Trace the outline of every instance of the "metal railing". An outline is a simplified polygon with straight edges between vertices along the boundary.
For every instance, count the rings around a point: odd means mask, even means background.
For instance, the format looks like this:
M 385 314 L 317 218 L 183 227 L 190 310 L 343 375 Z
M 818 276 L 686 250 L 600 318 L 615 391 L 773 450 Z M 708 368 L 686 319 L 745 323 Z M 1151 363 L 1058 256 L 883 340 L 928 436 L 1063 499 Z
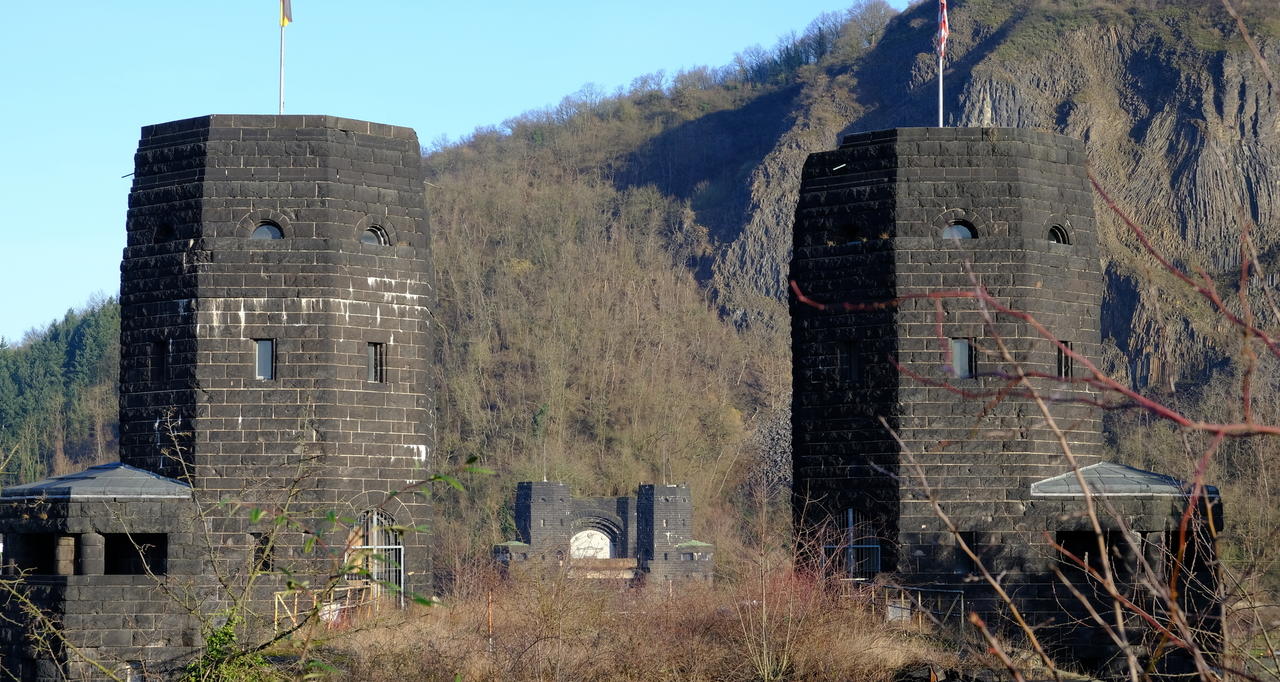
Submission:
M 846 544 L 824 546 L 827 561 L 833 564 L 834 570 L 830 574 L 842 575 L 844 579 L 866 582 L 873 580 L 881 570 L 881 548 L 879 544 Z
M 883 615 L 886 621 L 909 623 L 919 625 L 932 624 L 963 629 L 967 616 L 964 590 L 909 587 L 890 585 L 873 586 L 872 607 Z

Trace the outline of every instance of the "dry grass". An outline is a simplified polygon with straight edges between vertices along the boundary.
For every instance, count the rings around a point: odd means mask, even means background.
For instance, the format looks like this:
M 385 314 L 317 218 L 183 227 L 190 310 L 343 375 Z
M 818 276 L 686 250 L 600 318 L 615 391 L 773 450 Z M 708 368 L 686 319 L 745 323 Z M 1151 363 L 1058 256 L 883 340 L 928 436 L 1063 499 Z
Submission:
M 929 661 L 952 668 L 961 662 L 925 633 L 891 628 L 859 602 L 843 597 L 821 582 L 786 571 L 770 574 L 750 585 L 729 586 L 685 585 L 629 589 L 594 581 L 568 579 L 560 575 L 520 581 L 487 580 L 473 584 L 442 605 L 381 619 L 332 638 L 322 655 L 344 679 L 421 680 L 747 680 L 776 679 L 888 681 L 903 667 Z M 487 618 L 492 594 L 493 638 L 489 640 Z

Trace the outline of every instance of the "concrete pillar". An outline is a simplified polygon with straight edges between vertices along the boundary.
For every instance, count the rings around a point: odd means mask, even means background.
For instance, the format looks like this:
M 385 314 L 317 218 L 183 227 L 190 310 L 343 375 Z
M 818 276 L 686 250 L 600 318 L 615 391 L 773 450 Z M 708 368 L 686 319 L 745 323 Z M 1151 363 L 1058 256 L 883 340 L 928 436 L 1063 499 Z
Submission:
M 75 537 L 71 535 L 59 535 L 56 540 L 55 551 L 55 573 L 58 575 L 73 575 L 75 566 Z
M 102 575 L 104 571 L 105 557 L 104 549 L 105 541 L 101 534 L 94 532 L 88 532 L 78 536 L 76 549 L 77 561 L 77 574 L 84 575 Z

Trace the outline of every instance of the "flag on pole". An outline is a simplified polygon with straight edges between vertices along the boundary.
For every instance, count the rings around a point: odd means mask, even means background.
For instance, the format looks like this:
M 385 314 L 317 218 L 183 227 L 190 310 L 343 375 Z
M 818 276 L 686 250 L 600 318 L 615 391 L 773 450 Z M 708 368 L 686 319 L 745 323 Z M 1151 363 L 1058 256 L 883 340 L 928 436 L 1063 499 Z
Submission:
M 949 33 L 949 27 L 947 15 L 947 7 L 946 0 L 939 0 L 938 21 L 938 29 L 934 40 L 936 54 L 941 58 L 945 57 L 946 43 Z
M 280 0 L 280 26 L 284 27 L 292 22 L 291 4 L 290 0 Z

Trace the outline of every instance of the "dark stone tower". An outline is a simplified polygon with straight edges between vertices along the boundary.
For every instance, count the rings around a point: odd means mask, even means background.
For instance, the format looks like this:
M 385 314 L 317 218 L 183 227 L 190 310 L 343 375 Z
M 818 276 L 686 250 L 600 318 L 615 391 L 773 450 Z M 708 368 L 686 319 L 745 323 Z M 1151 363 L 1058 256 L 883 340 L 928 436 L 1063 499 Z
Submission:
M 1159 584 L 1182 555 L 1196 558 L 1181 565 L 1181 575 L 1196 575 L 1195 586 L 1180 590 L 1178 611 L 1192 615 L 1203 652 L 1221 651 L 1220 607 L 1214 594 L 1212 529 L 1222 529 L 1221 501 L 1211 485 L 1198 492 L 1178 479 L 1098 460 L 1102 450 L 1100 415 L 1082 358 L 1097 366 L 1102 284 L 1083 144 L 1060 135 L 1023 129 L 917 128 L 849 135 L 837 150 L 811 155 L 805 165 L 796 216 L 792 265 L 793 455 L 796 519 L 830 560 L 852 578 L 908 585 L 915 604 L 936 600 L 935 614 L 1008 613 L 960 545 L 961 539 L 1000 582 L 1029 623 L 1062 625 L 1040 631 L 1041 641 L 1092 669 L 1104 669 L 1118 652 L 1089 614 L 1111 609 L 1108 599 L 1086 606 L 1077 594 L 1106 595 L 1067 553 L 1099 562 L 1101 542 L 1121 589 L 1134 602 L 1150 602 L 1149 584 Z M 1193 658 L 1180 651 L 1157 662 L 1163 672 L 1192 671 Z M 1086 497 L 1102 501 L 1097 530 L 1085 515 Z M 1193 539 L 1177 530 L 1189 505 Z M 1077 592 L 1064 587 L 1057 574 L 1071 575 Z
M 406 589 L 428 587 L 426 533 L 387 529 L 425 524 L 428 508 L 413 486 L 424 480 L 433 445 L 431 304 L 434 295 L 418 141 L 411 129 L 327 116 L 214 115 L 145 127 L 139 146 L 127 221 L 128 239 L 122 266 L 121 458 L 124 463 L 191 482 L 204 504 L 233 499 L 244 507 L 217 506 L 211 513 L 219 547 L 251 547 L 271 525 L 250 523 L 250 508 L 281 509 L 293 493 L 291 514 L 318 527 L 328 510 L 356 520 L 358 538 L 333 538 L 335 546 L 401 543 Z M 298 554 L 301 534 L 278 543 L 278 558 Z
M 1003 306 L 1032 315 L 1081 356 L 1097 357 L 1102 287 L 1082 143 L 1059 135 L 1022 129 L 917 128 L 852 135 L 837 150 L 811 155 L 805 166 L 796 222 L 791 278 L 810 305 L 792 294 L 794 474 L 798 516 L 808 524 L 824 520 L 843 533 L 851 521 L 864 544 L 881 544 L 881 567 L 924 581 L 954 577 L 963 561 L 923 494 L 922 478 L 946 507 L 984 546 L 1044 542 L 1016 530 L 1027 510 L 1030 483 L 1070 470 L 1060 445 L 1032 400 L 1012 394 L 993 401 L 1017 370 L 1003 358 L 997 336 L 1020 368 L 1050 378 L 1036 381 L 1047 397 L 1084 397 L 1086 386 L 1052 380 L 1075 369 L 1054 344 L 1017 317 L 1000 315 L 971 297 L 928 298 L 982 287 Z M 1074 404 L 1053 406 L 1054 415 L 1082 466 L 1095 463 L 1101 445 L 1099 416 L 1094 408 Z

